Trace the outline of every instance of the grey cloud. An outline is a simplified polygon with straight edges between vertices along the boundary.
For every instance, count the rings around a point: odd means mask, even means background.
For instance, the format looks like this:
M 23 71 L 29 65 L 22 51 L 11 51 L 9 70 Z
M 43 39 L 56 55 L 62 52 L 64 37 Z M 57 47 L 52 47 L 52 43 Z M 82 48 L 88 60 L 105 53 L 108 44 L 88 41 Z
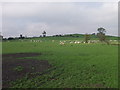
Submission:
M 73 33 L 90 33 L 98 31 L 96 30 L 97 28 L 102 26 L 106 28 L 109 31 L 106 33 L 110 34 L 117 35 L 117 12 L 117 8 L 116 4 L 118 3 L 37 3 L 28 4 L 24 3 L 20 3 L 14 4 L 16 3 L 12 4 L 8 4 L 4 5 L 3 13 L 4 17 L 3 16 L 4 25 L 3 23 L 4 29 L 3 27 L 4 33 L 3 31 L 4 36 L 10 36 L 8 35 L 14 36 L 18 36 L 19 33 L 21 33 L 32 36 L 33 35 L 37 35 L 37 36 L 42 33 L 43 29 L 41 29 L 41 26 L 42 24 L 44 28 L 44 24 L 47 25 L 47 29 L 46 30 L 48 35 L 58 34 Z

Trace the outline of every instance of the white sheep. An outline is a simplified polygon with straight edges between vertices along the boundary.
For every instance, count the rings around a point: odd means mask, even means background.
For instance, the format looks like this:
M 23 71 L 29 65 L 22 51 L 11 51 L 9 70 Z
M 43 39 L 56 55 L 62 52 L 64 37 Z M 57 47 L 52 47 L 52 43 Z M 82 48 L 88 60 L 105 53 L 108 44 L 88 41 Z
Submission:
M 63 42 L 58 43 L 61 45 L 65 45 L 65 43 Z

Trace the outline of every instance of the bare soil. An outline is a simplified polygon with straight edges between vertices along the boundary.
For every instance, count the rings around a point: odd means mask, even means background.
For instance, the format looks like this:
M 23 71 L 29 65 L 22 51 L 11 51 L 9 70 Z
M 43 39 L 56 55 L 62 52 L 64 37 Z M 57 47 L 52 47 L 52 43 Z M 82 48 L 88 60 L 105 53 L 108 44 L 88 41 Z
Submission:
M 42 72 L 52 67 L 48 62 L 47 60 L 43 60 L 29 59 L 28 58 L 26 59 L 22 57 L 31 57 L 40 55 L 42 54 L 36 53 L 18 53 L 14 54 L 3 54 L 2 57 L 2 85 L 3 83 L 2 87 L 4 88 L 8 88 L 9 87 L 9 83 L 7 82 L 14 81 L 23 77 L 27 74 L 31 73 Z

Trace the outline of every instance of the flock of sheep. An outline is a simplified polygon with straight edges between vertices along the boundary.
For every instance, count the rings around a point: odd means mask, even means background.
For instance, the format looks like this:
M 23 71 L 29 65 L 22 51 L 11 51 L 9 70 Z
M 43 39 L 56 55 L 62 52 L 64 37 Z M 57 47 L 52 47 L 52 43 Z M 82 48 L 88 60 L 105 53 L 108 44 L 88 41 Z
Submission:
M 48 41 L 54 43 L 55 42 L 59 44 L 57 45 L 61 45 L 72 44 L 82 44 L 87 43 L 85 41 L 81 40 L 50 40 Z M 19 41 L 24 42 L 24 41 L 27 42 L 35 42 L 33 43 L 37 42 L 41 42 L 39 43 L 46 42 L 46 40 L 23 40 L 19 39 Z M 111 43 L 116 44 L 120 44 L 120 40 L 109 40 L 110 43 L 113 44 Z M 97 43 L 101 42 L 98 40 L 89 40 L 87 44 Z M 9 40 L 6 42 L 11 42 Z
M 74 44 L 76 44 L 87 43 L 83 41 L 79 41 L 75 40 L 76 41 L 72 40 L 74 41 L 60 41 L 59 44 L 61 45 L 65 45 L 65 43 Z M 92 43 L 96 43 L 100 41 L 96 40 L 92 40 L 87 42 L 89 43 L 87 44 Z
M 70 44 L 78 44 L 85 43 L 85 41 L 80 40 L 82 41 L 76 40 L 59 40 L 61 41 L 55 40 L 51 40 L 51 42 L 57 42 L 61 45 Z M 94 43 L 98 43 L 100 41 L 98 40 L 89 40 L 87 44 Z M 43 42 L 45 41 L 39 40 L 30 40 L 30 42 Z M 118 40 L 110 40 L 110 42 L 116 42 Z

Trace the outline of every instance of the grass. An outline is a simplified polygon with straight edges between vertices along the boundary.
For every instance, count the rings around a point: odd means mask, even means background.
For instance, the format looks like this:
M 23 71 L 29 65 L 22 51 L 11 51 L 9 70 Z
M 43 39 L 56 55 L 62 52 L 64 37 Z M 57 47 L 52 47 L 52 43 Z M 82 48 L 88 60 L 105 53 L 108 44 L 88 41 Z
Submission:
M 18 72 L 22 71 L 24 68 L 21 66 L 17 66 L 17 67 L 12 70 L 14 70 Z
M 36 59 L 43 60 L 48 60 L 55 68 L 51 68 L 51 72 L 48 73 L 41 76 L 38 76 L 34 78 L 30 79 L 27 78 L 27 76 L 21 79 L 11 83 L 13 86 L 13 88 L 69 88 L 85 88 L 83 87 L 89 88 L 102 87 L 113 88 L 117 88 L 118 86 L 118 46 L 112 45 L 107 45 L 98 43 L 96 44 L 67 44 L 62 46 L 58 44 L 61 39 L 58 38 L 58 39 L 54 37 L 53 39 L 49 38 L 45 39 L 46 38 L 41 39 L 44 41 L 42 42 L 30 42 L 29 40 L 20 42 L 20 41 L 3 42 L 3 54 L 7 53 L 11 53 L 30 52 L 35 52 L 42 53 L 42 55 L 38 57 L 36 57 Z M 64 37 L 62 40 L 70 40 L 70 39 Z M 55 42 L 51 42 L 51 40 L 55 40 Z M 72 40 L 74 40 L 75 39 L 71 39 Z

